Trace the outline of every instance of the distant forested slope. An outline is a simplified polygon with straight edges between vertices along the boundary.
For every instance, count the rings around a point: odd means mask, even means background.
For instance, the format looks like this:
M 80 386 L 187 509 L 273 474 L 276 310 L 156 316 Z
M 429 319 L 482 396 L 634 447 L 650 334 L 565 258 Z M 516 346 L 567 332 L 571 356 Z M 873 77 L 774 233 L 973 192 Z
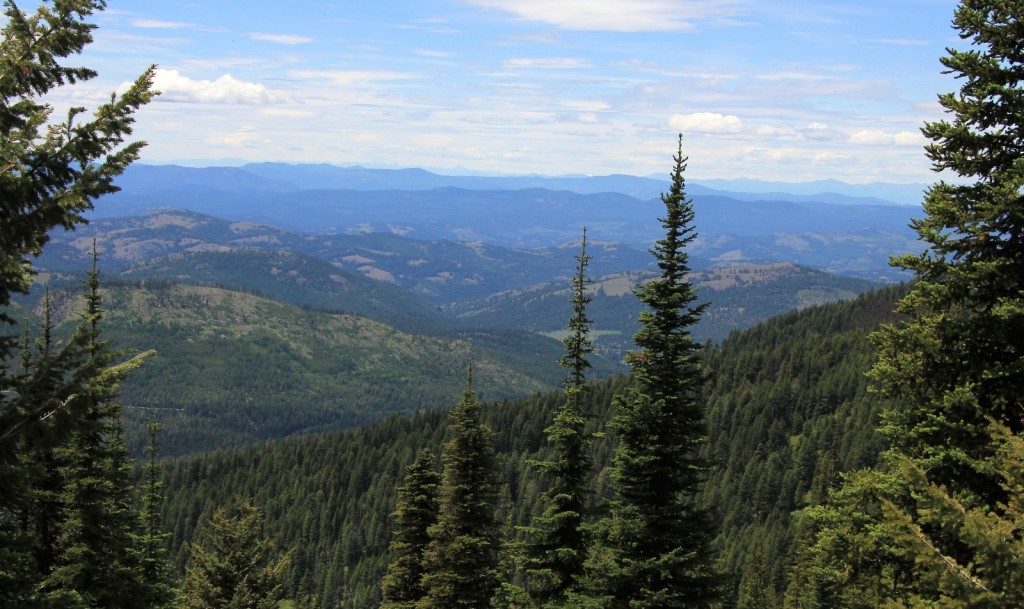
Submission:
M 693 334 L 700 341 L 721 341 L 732 331 L 749 327 L 781 313 L 850 298 L 880 286 L 870 281 L 834 275 L 788 263 L 740 265 L 718 267 L 694 272 L 690 279 L 698 288 L 698 301 L 708 303 L 708 309 L 693 328 Z M 547 284 L 499 293 L 482 300 L 454 303 L 442 309 L 468 327 L 514 328 L 544 333 L 559 338 L 563 336 L 563 313 L 568 294 L 568 283 Z M 655 276 L 654 272 L 641 271 L 596 277 L 588 288 L 592 299 L 588 306 L 588 315 L 594 322 L 594 345 L 600 352 L 619 361 L 633 345 L 632 337 L 639 328 L 638 317 L 643 307 L 632 291 L 635 286 Z
M 850 301 L 811 308 L 772 319 L 709 349 L 705 361 L 714 378 L 706 392 L 710 431 L 706 454 L 715 464 L 703 497 L 721 518 L 722 530 L 717 542 L 734 577 L 734 590 L 743 607 L 751 607 L 749 596 L 755 590 L 777 601 L 785 586 L 784 574 L 800 530 L 800 511 L 819 501 L 841 471 L 873 463 L 883 445 L 874 431 L 880 404 L 868 394 L 864 376 L 872 357 L 866 333 L 887 318 L 902 287 L 891 287 Z M 167 474 L 169 503 L 164 507 L 180 567 L 182 545 L 190 540 L 198 522 L 218 507 L 249 497 L 268 513 L 268 533 L 280 547 L 295 552 L 288 580 L 289 594 L 296 598 L 315 596 L 326 602 L 364 609 L 379 603 L 379 582 L 388 559 L 389 518 L 404 468 L 423 447 L 439 452 L 445 428 L 444 412 L 427 412 L 409 416 L 393 416 L 369 428 L 273 442 L 172 461 Z M 559 393 L 539 393 L 530 399 L 492 403 L 485 407 L 486 422 L 495 432 L 505 485 L 503 509 L 515 523 L 529 522 L 543 488 L 525 462 L 546 455 L 543 431 L 561 398 Z M 628 385 L 627 377 L 593 383 L 589 401 L 594 431 L 600 430 L 610 411 L 612 397 Z M 594 442 L 596 503 L 606 487 L 611 441 Z M 477 388 L 487 391 L 486 380 L 478 377 Z
M 471 356 L 477 363 L 482 395 L 492 400 L 556 388 L 563 377 L 555 364 L 563 346 L 556 340 L 520 331 L 479 331 L 433 335 L 409 333 L 359 315 L 325 312 L 278 302 L 251 293 L 208 286 L 185 286 L 162 280 L 146 280 L 140 283 L 113 282 L 103 290 L 106 335 L 120 350 L 157 350 L 122 387 L 121 397 L 128 426 L 128 444 L 137 455 L 144 441 L 143 421 L 152 418 L 167 425 L 162 444 L 165 456 L 209 450 L 301 433 L 308 433 L 367 424 L 391 413 L 446 408 L 459 396 L 465 367 Z M 50 297 L 58 332 L 65 336 L 77 320 L 80 290 L 51 290 Z M 602 375 L 621 369 L 609 362 L 597 362 Z M 42 315 L 41 303 L 35 302 L 35 315 Z

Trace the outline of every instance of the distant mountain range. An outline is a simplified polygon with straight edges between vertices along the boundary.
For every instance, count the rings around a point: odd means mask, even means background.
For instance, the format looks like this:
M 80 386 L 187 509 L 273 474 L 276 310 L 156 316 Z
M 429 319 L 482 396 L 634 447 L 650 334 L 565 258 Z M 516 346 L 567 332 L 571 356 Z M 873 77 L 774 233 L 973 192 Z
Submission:
M 37 264 L 51 285 L 59 285 L 61 277 L 78 284 L 82 270 L 89 266 L 93 242 L 102 253 L 101 266 L 108 280 L 161 280 L 175 283 L 233 288 L 309 309 L 358 314 L 407 332 L 449 336 L 470 330 L 512 330 L 558 337 L 569 315 L 567 288 L 578 245 L 530 250 L 452 241 L 419 241 L 391 234 L 313 235 L 245 222 L 231 222 L 185 210 L 163 208 L 138 217 L 99 219 L 73 232 L 56 231 Z M 699 340 L 721 340 L 729 333 L 785 311 L 854 296 L 878 284 L 863 280 L 838 276 L 788 263 L 712 265 L 709 261 L 694 257 L 691 262 L 700 299 L 712 305 L 694 332 Z M 630 288 L 654 275 L 649 251 L 606 242 L 590 242 L 588 274 L 594 278 L 592 311 L 599 347 L 616 362 L 631 345 L 641 307 Z
M 357 273 L 373 280 L 383 295 L 393 286 L 403 288 L 423 302 L 434 305 L 481 298 L 497 292 L 568 278 L 574 268 L 576 245 L 533 249 L 519 249 L 479 243 L 444 240 L 422 241 L 389 233 L 313 235 L 250 222 L 233 222 L 181 209 L 158 209 L 140 216 L 97 219 L 75 231 L 55 231 L 38 262 L 39 268 L 56 272 L 86 269 L 94 238 L 102 255 L 103 267 L 137 276 L 155 276 L 208 282 L 212 276 L 203 275 L 203 254 L 249 249 L 297 253 L 317 258 L 338 274 Z M 591 245 L 593 273 L 606 274 L 649 268 L 652 258 L 645 249 L 595 241 Z M 215 274 L 237 277 L 248 273 L 254 281 L 259 276 L 251 264 L 246 271 L 219 268 Z M 695 269 L 711 265 L 696 259 Z M 399 302 L 392 293 L 387 299 Z
M 138 188 L 145 190 L 190 188 L 235 189 L 292 191 L 302 190 L 429 190 L 448 187 L 475 190 L 518 190 L 536 188 L 567 191 L 582 194 L 613 192 L 641 199 L 655 199 L 670 186 L 666 177 L 642 177 L 618 174 L 602 176 L 501 176 L 443 175 L 420 169 L 373 169 L 360 166 L 340 166 L 325 164 L 250 163 L 235 167 L 192 167 L 134 164 L 117 182 L 126 192 Z M 810 201 L 843 204 L 919 205 L 926 185 L 881 183 L 851 184 L 833 180 L 825 180 L 803 183 L 788 183 L 739 179 L 735 180 L 700 180 L 687 183 L 690 195 L 716 195 L 742 200 Z
M 745 179 L 733 179 L 731 180 L 703 180 L 699 182 L 700 186 L 720 190 L 723 195 L 737 198 L 744 197 L 756 197 L 762 199 L 798 200 L 802 197 L 806 199 L 842 203 L 846 197 L 866 203 L 870 201 L 904 205 L 918 206 L 922 203 L 925 190 L 931 185 L 914 183 L 908 184 L 900 184 L 877 182 L 861 184 L 851 184 L 835 180 L 822 180 L 800 183 L 779 182 Z M 830 195 L 836 195 L 840 198 L 830 199 Z
M 594 297 L 595 376 L 621 372 L 621 356 L 630 346 L 641 306 L 630 289 L 654 273 L 649 245 L 660 236 L 661 201 L 615 192 L 586 193 L 531 187 L 518 190 L 485 190 L 446 185 L 424 190 L 296 190 L 293 175 L 276 166 L 260 175 L 241 168 L 142 167 L 125 176 L 123 192 L 99 201 L 89 224 L 74 231 L 54 231 L 36 266 L 52 290 L 78 289 L 94 242 L 99 248 L 111 337 L 120 348 L 157 348 L 158 354 L 124 389 L 133 443 L 141 442 L 141 421 L 155 413 L 181 431 L 171 442 L 182 452 L 365 423 L 389 412 L 450 405 L 470 349 L 496 398 L 556 387 L 565 373 L 555 363 L 563 351 L 559 339 L 571 312 L 566 291 L 584 224 L 588 229 Z M 876 285 L 868 281 L 899 278 L 886 264 L 888 255 L 916 248 L 906 224 L 915 208 L 850 201 L 753 200 L 706 193 L 693 195 L 700 235 L 689 249 L 700 301 L 712 303 L 693 334 L 700 340 L 720 340 L 728 333 L 779 313 L 852 296 Z M 30 297 L 18 300 L 18 319 L 39 302 Z M 334 175 L 332 167 L 308 166 L 296 171 Z M 398 172 L 412 183 L 427 172 Z
M 660 235 L 661 202 L 656 196 L 666 185 L 657 179 L 626 176 L 578 177 L 509 177 L 443 176 L 417 169 L 382 170 L 324 165 L 253 164 L 242 167 L 189 168 L 173 166 L 134 166 L 118 181 L 123 190 L 98 202 L 93 219 L 138 215 L 166 207 L 183 208 L 224 219 L 276 226 L 317 235 L 394 235 L 424 241 L 444 240 L 533 251 L 576 243 L 585 225 L 594 241 L 645 251 Z M 700 240 L 691 247 L 691 254 L 717 265 L 789 262 L 876 281 L 893 281 L 905 277 L 887 265 L 890 255 L 919 250 L 908 224 L 920 209 L 870 197 L 853 197 L 843 194 L 757 194 L 719 191 L 690 185 Z

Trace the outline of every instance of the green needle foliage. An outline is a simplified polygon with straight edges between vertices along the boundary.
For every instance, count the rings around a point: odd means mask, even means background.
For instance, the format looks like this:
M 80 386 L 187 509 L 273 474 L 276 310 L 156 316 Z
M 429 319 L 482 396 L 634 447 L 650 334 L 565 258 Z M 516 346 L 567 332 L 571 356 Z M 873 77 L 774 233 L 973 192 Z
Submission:
M 121 146 L 131 131 L 135 111 L 151 99 L 152 68 L 146 71 L 124 94 L 97 108 L 91 118 L 84 117 L 85 107 L 72 107 L 63 122 L 50 124 L 51 107 L 39 99 L 59 87 L 94 78 L 97 74 L 89 68 L 61 65 L 63 59 L 81 52 L 92 40 L 93 25 L 85 21 L 94 11 L 103 9 L 105 2 L 98 0 L 56 0 L 39 7 L 35 14 L 22 13 L 12 1 L 5 2 L 5 19 L 0 46 L 0 160 L 0 208 L 3 220 L 0 230 L 0 306 L 8 304 L 11 292 L 24 292 L 30 284 L 30 256 L 38 255 L 48 239 L 47 232 L 58 225 L 69 229 L 84 222 L 82 215 L 97 197 L 116 190 L 111 181 L 138 157 L 142 141 Z
M 102 316 L 96 255 L 94 250 L 93 267 L 88 276 L 83 319 L 76 336 L 88 358 L 75 372 L 77 392 L 66 400 L 80 415 L 68 441 L 54 450 L 59 480 L 59 533 L 54 540 L 54 562 L 41 587 L 46 597 L 69 605 L 110 609 L 148 606 L 150 588 L 139 565 L 135 534 L 140 524 L 131 481 L 131 464 L 124 445 L 120 406 L 117 395 L 119 385 L 149 354 L 143 354 L 120 364 L 116 363 L 117 356 L 100 337 L 99 324 Z
M 281 581 L 290 559 L 288 555 L 274 560 L 271 543 L 262 537 L 263 516 L 261 510 L 244 501 L 232 513 L 221 507 L 215 512 L 197 541 L 190 549 L 190 561 L 186 571 L 178 607 L 182 609 L 277 609 L 282 593 Z
M 893 264 L 916 272 L 917 283 L 898 308 L 911 318 L 905 325 L 885 327 L 878 337 L 880 360 L 873 373 L 884 395 L 906 401 L 909 407 L 890 414 L 886 432 L 895 450 L 919 460 L 942 483 L 964 484 L 984 502 L 1002 496 L 994 479 L 983 472 L 983 463 L 995 452 L 987 432 L 987 417 L 992 417 L 1017 433 L 1024 431 L 1024 420 L 1021 416 L 1024 361 L 1024 149 L 1024 53 L 1020 41 L 1024 35 L 1024 2 L 967 0 L 959 6 L 953 23 L 962 38 L 971 42 L 969 51 L 950 50 L 941 62 L 963 82 L 960 91 L 939 96 L 939 101 L 954 119 L 926 124 L 923 131 L 932 141 L 926 151 L 937 171 L 952 170 L 966 183 L 939 182 L 928 191 L 924 205 L 926 216 L 912 224 L 929 249 L 921 254 L 896 257 Z M 947 399 L 959 391 L 967 391 L 973 400 Z
M 593 588 L 587 597 L 598 606 L 617 608 L 709 607 L 719 596 L 720 585 L 710 544 L 716 533 L 709 514 L 695 499 L 709 469 L 697 452 L 707 436 L 701 392 L 706 379 L 699 362 L 700 347 L 689 332 L 707 305 L 695 305 L 696 290 L 686 277 L 690 270 L 685 247 L 696 237 L 692 205 L 684 193 L 685 160 L 680 136 L 669 193 L 661 195 L 667 212 L 661 221 L 666 233 L 652 250 L 662 274 L 635 289 L 636 296 L 649 308 L 640 316 L 641 328 L 634 338 L 639 349 L 626 357 L 635 375 L 636 385 L 615 401 L 616 414 L 611 424 L 621 441 L 614 456 L 612 483 L 617 499 L 612 505 L 610 516 L 600 524 L 600 541 L 588 566 L 593 574 Z
M 526 589 L 532 600 L 539 607 L 564 607 L 569 593 L 577 587 L 583 572 L 588 546 L 585 530 L 592 464 L 588 452 L 591 440 L 584 430 L 587 419 L 583 404 L 586 388 L 586 370 L 591 366 L 586 357 L 594 351 L 588 338 L 591 322 L 586 312 L 586 306 L 591 300 L 587 293 L 588 279 L 585 271 L 590 258 L 587 254 L 587 237 L 584 229 L 576 272 L 571 283 L 573 314 L 568 323 L 569 334 L 564 340 L 566 352 L 559 364 L 568 369 L 564 401 L 554 415 L 553 423 L 545 430 L 548 442 L 555 450 L 555 460 L 530 463 L 553 482 L 544 495 L 545 511 L 534 520 L 527 532 Z
M 127 599 L 139 582 L 133 577 L 121 578 L 129 570 L 134 502 L 127 494 L 127 461 L 120 435 L 120 412 L 115 400 L 118 382 L 139 363 L 138 357 L 121 364 L 98 338 L 99 298 L 95 283 L 91 283 L 85 315 L 74 335 L 64 343 L 53 342 L 50 319 L 46 320 L 36 349 L 25 333 L 11 330 L 14 320 L 0 312 L 0 436 L 0 548 L 0 607 L 145 606 Z M 41 4 L 33 14 L 21 11 L 12 0 L 5 3 L 0 52 L 0 308 L 9 305 L 14 294 L 27 292 L 32 280 L 32 258 L 40 253 L 53 227 L 75 228 L 98 197 L 117 190 L 111 181 L 138 157 L 142 142 L 127 143 L 136 111 L 151 99 L 152 67 L 122 95 L 113 97 L 89 115 L 84 107 L 72 107 L 62 121 L 51 121 L 52 107 L 42 100 L 59 88 L 95 77 L 90 68 L 64 65 L 63 60 L 80 53 L 92 40 L 93 25 L 87 19 L 106 4 L 99 0 L 56 0 Z M 20 341 L 20 367 L 12 358 Z
M 163 427 L 157 423 L 152 421 L 147 424 L 148 443 L 146 449 L 146 460 L 142 467 L 141 509 L 139 514 L 141 525 L 137 540 L 140 574 L 147 584 L 145 604 L 154 607 L 166 607 L 174 597 L 172 576 L 168 560 L 168 547 L 171 535 L 163 530 L 161 516 L 165 500 L 163 474 L 163 464 L 158 461 L 158 436 Z
M 39 99 L 59 87 L 96 76 L 90 68 L 61 66 L 60 60 L 80 52 L 92 39 L 93 26 L 84 20 L 104 5 L 102 1 L 58 0 L 40 7 L 34 15 L 21 12 L 12 2 L 7 2 L 0 46 L 0 244 L 0 307 L 8 305 L 12 294 L 27 292 L 32 276 L 31 257 L 39 254 L 53 227 L 71 228 L 84 222 L 82 215 L 97 197 L 117 190 L 111 181 L 137 158 L 143 142 L 122 143 L 131 132 L 134 112 L 151 99 L 152 68 L 146 71 L 124 94 L 97 108 L 91 119 L 83 118 L 84 108 L 72 108 L 64 122 L 50 124 L 51 107 Z M 0 382 L 0 468 L 15 466 L 24 442 L 45 435 L 55 442 L 72 427 L 76 413 L 49 400 L 23 399 L 5 365 Z M 0 489 L 0 509 L 16 501 L 17 486 Z M 44 383 L 32 375 L 51 372 L 45 367 L 25 372 L 24 384 Z M 0 344 L 5 350 L 16 344 L 17 334 L 0 334 Z M 57 358 L 46 361 L 50 366 L 72 368 L 74 364 Z M 13 322 L 4 314 L 0 313 L 0 324 Z
M 498 475 L 492 433 L 482 424 L 480 403 L 472 387 L 472 370 L 461 400 L 454 406 L 449 415 L 449 439 L 442 452 L 443 471 L 439 497 L 439 514 L 437 522 L 429 528 L 430 543 L 424 553 L 425 573 L 422 581 L 427 594 L 416 606 L 420 609 L 487 609 L 498 582 L 497 577 L 500 526 L 495 514 L 498 495 Z
M 414 463 L 408 467 L 403 486 L 398 490 L 398 502 L 393 515 L 394 527 L 389 548 L 396 556 L 381 584 L 383 602 L 380 609 L 411 609 L 426 595 L 422 580 L 424 572 L 424 553 L 430 540 L 428 530 L 438 519 L 438 489 L 441 479 L 435 468 L 434 457 L 430 450 L 424 450 Z
M 807 557 L 810 569 L 798 570 L 790 607 L 1021 607 L 1023 523 L 1021 519 L 1020 438 L 1024 425 L 1024 157 L 1024 1 L 962 0 L 952 21 L 961 38 L 971 44 L 966 50 L 949 49 L 941 63 L 962 82 L 959 92 L 938 96 L 951 119 L 926 124 L 922 131 L 932 142 L 926 149 L 936 171 L 952 171 L 961 178 L 955 183 L 940 181 L 929 190 L 924 203 L 925 217 L 912 223 L 927 248 L 922 254 L 896 257 L 892 264 L 914 271 L 917 279 L 911 292 L 897 305 L 907 322 L 883 327 L 874 337 L 880 353 L 871 375 L 881 396 L 899 405 L 884 415 L 882 431 L 890 443 L 886 467 L 857 474 L 815 516 L 817 533 Z

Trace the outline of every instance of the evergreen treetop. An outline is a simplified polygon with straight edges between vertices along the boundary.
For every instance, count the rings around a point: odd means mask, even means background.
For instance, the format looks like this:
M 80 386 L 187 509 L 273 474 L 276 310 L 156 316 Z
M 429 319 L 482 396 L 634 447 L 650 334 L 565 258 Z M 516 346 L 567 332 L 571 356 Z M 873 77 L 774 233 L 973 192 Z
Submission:
M 424 552 L 430 541 L 428 530 L 438 519 L 438 489 L 441 479 L 435 468 L 434 457 L 431 451 L 425 449 L 408 469 L 403 485 L 399 488 L 397 506 L 392 516 L 394 523 L 389 550 L 396 555 L 381 583 L 383 603 L 380 609 L 412 609 L 418 601 L 424 597 L 426 591 L 422 582 L 424 571 Z
M 282 593 L 282 577 L 290 561 L 289 555 L 275 559 L 271 543 L 262 536 L 263 513 L 246 500 L 232 511 L 222 508 L 216 510 L 197 540 L 190 547 L 190 556 L 178 604 L 179 609 L 277 609 Z
M 497 504 L 499 479 L 491 432 L 482 423 L 480 403 L 472 387 L 472 369 L 471 365 L 462 398 L 451 410 L 449 416 L 449 439 L 442 452 L 443 470 L 439 495 L 439 517 L 429 529 L 430 542 L 424 553 L 425 573 L 422 581 L 427 595 L 416 605 L 418 609 L 483 609 L 489 607 L 491 598 L 497 586 L 497 573 L 500 527 L 495 515 Z
M 898 306 L 906 321 L 884 326 L 874 337 L 880 357 L 870 373 L 880 394 L 894 405 L 883 417 L 882 431 L 891 443 L 883 467 L 856 474 L 834 493 L 813 520 L 817 528 L 809 558 L 816 567 L 803 574 L 802 585 L 794 587 L 792 607 L 1015 607 L 1021 605 L 1021 531 L 1020 436 L 1024 428 L 1024 180 L 1024 2 L 1013 0 L 962 0 L 955 12 L 953 26 L 970 46 L 965 50 L 949 49 L 941 63 L 962 82 L 959 91 L 938 96 L 950 119 L 927 123 L 921 131 L 932 141 L 925 149 L 936 171 L 953 171 L 959 181 L 939 181 L 925 194 L 924 217 L 911 223 L 928 249 L 920 254 L 894 257 L 893 264 L 914 272 L 917 280 Z
M 640 349 L 627 357 L 638 385 L 615 400 L 616 415 L 611 423 L 620 441 L 614 456 L 612 480 L 616 498 L 609 517 L 599 524 L 599 538 L 588 565 L 592 575 L 586 601 L 614 609 L 635 608 L 708 607 L 719 598 L 720 582 L 710 545 L 716 531 L 707 509 L 697 504 L 696 497 L 708 469 L 697 451 L 707 436 L 701 392 L 705 379 L 698 357 L 700 345 L 694 341 L 689 331 L 707 305 L 693 305 L 697 292 L 686 276 L 690 270 L 685 246 L 696 237 L 692 205 L 685 195 L 684 164 L 681 135 L 672 173 L 672 186 L 662 197 L 667 212 L 661 222 L 666 234 L 652 250 L 662 274 L 634 291 L 648 309 L 640 317 L 641 327 L 634 339 Z
M 553 460 L 529 463 L 543 473 L 550 484 L 544 495 L 544 512 L 536 517 L 527 531 L 525 572 L 527 580 L 526 591 L 537 605 L 548 607 L 563 606 L 570 591 L 578 587 L 583 571 L 589 543 L 585 530 L 592 464 L 588 451 L 590 440 L 584 429 L 588 416 L 584 409 L 586 371 L 590 366 L 586 356 L 593 352 L 588 333 L 592 322 L 587 315 L 586 306 L 591 300 L 587 293 L 588 279 L 585 271 L 591 258 L 587 253 L 587 236 L 584 228 L 576 272 L 571 281 L 571 301 L 573 312 L 568 323 L 569 335 L 563 340 L 566 351 L 559 363 L 568 370 L 564 401 L 555 413 L 553 422 L 545 431 L 549 443 L 555 451 Z

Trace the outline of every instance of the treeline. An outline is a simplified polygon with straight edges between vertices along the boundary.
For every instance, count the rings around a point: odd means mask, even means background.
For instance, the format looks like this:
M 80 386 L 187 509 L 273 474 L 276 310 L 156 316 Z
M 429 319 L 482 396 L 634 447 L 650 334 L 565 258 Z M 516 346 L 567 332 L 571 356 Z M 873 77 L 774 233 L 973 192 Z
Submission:
M 725 570 L 733 575 L 733 593 L 745 599 L 764 590 L 781 603 L 793 559 L 794 541 L 801 536 L 802 509 L 819 504 L 844 471 L 875 464 L 884 444 L 877 430 L 880 403 L 867 390 L 866 374 L 875 356 L 867 335 L 882 322 L 892 320 L 895 303 L 907 288 L 892 287 L 845 302 L 816 307 L 775 318 L 705 350 L 705 363 L 715 381 L 706 388 L 709 436 L 703 453 L 718 465 L 710 472 L 702 496 L 723 524 L 714 546 L 720 550 Z M 267 535 L 281 551 L 295 552 L 284 586 L 291 598 L 345 599 L 341 606 L 371 608 L 380 602 L 380 582 L 391 556 L 387 552 L 398 488 L 408 467 L 424 449 L 440 455 L 446 432 L 446 412 L 435 411 L 395 417 L 366 428 L 270 442 L 230 451 L 220 451 L 168 463 L 165 522 L 174 539 L 171 553 L 179 570 L 188 559 L 184 548 L 202 522 L 218 508 L 246 499 L 265 510 Z M 553 455 L 544 433 L 565 396 L 558 391 L 519 400 L 488 403 L 482 409 L 483 422 L 493 432 L 502 485 L 499 520 L 526 526 L 542 509 L 545 485 L 528 462 L 550 460 Z M 586 431 L 601 434 L 613 412 L 612 401 L 631 385 L 628 376 L 590 383 L 584 409 L 592 415 Z M 614 435 L 594 440 L 589 452 L 593 465 L 591 508 L 608 496 Z

